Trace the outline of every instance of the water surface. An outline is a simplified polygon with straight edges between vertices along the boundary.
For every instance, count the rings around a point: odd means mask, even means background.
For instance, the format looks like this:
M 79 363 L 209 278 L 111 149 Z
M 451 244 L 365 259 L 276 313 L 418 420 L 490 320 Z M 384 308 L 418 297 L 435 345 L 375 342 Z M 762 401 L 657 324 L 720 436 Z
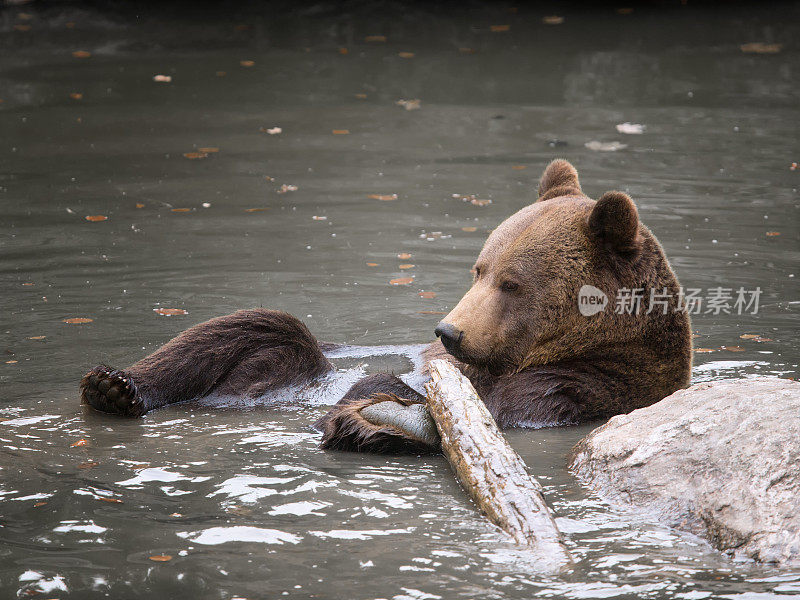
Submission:
M 0 9 L 0 269 L 3 360 L 0 364 L 0 584 L 3 596 L 262 598 L 757 598 L 800 593 L 800 573 L 723 557 L 702 541 L 597 499 L 565 470 L 565 455 L 593 426 L 513 431 L 507 435 L 544 487 L 578 563 L 572 576 L 546 580 L 474 510 L 441 457 L 393 457 L 320 451 L 312 423 L 353 379 L 379 369 L 411 374 L 417 345 L 431 340 L 435 323 L 468 289 L 469 269 L 487 234 L 502 219 L 532 201 L 541 168 L 556 155 L 574 161 L 589 196 L 620 188 L 636 199 L 643 220 L 659 237 L 685 287 L 762 288 L 761 305 L 756 315 L 695 315 L 697 355 L 694 380 L 763 375 L 798 376 L 798 171 L 798 56 L 799 12 L 796 6 L 613 10 L 477 4 L 437 9 L 389 2 L 243 8 L 96 9 L 46 4 Z M 214 399 L 174 406 L 130 422 L 87 411 L 78 406 L 77 380 L 101 360 L 120 367 L 132 363 L 193 323 L 252 305 L 287 310 L 301 317 L 321 339 L 361 346 L 395 346 L 336 360 L 340 373 L 333 391 L 284 395 L 254 403 Z M 744 53 L 741 44 L 783 44 L 775 54 Z M 593 141 L 627 145 L 616 152 L 593 151 L 584 145 Z M 627 122 L 645 125 L 642 135 L 620 134 L 615 125 Z M 157 308 L 182 308 L 186 316 L 160 317 Z M 199 160 L 184 157 L 200 148 L 219 148 Z M 492 203 L 478 206 L 453 195 L 472 195 Z M 556 26 L 541 22 L 554 11 L 565 20 Z M 408 111 L 396 101 L 417 99 L 421 108 Z M 414 277 L 411 285 L 389 286 L 398 277 Z M 86 325 L 64 324 L 74 317 L 93 319 Z M 754 333 L 769 341 L 740 339 Z

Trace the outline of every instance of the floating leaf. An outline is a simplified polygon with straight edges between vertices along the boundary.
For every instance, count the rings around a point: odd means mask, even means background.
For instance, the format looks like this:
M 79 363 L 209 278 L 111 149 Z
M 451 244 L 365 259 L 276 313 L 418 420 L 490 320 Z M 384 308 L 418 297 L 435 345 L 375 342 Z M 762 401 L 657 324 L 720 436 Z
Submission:
M 465 232 L 473 232 L 477 231 L 477 227 L 473 226 L 467 226 L 460 228 Z
M 745 351 L 745 349 L 739 346 L 721 346 L 720 349 L 735 352 L 741 352 Z
M 171 316 L 184 315 L 188 314 L 188 311 L 178 308 L 156 308 L 152 310 L 160 315 L 165 316 Z
M 351 132 L 347 129 L 334 129 L 333 131 L 332 129 L 332 134 L 337 135 L 347 135 Z
M 154 555 L 149 557 L 150 560 L 158 562 L 164 562 L 172 560 L 172 556 L 170 555 Z
M 510 30 L 510 25 L 505 24 L 507 25 L 491 25 L 490 27 L 490 31 L 493 32 L 506 32 Z
M 276 135 L 282 133 L 282 129 L 281 127 L 277 127 L 267 128 L 262 127 L 260 130 L 261 132 L 266 133 L 270 135 Z
M 371 35 L 365 37 L 365 42 L 373 43 L 380 42 L 385 42 L 387 41 L 387 37 L 383 35 Z
M 275 178 L 270 176 L 264 176 L 265 180 L 272 182 L 275 181 Z
M 281 194 L 289 192 L 293 192 L 298 190 L 298 186 L 294 185 L 283 184 L 279 190 L 277 190 L 277 193 Z
M 483 206 L 491 204 L 492 200 L 486 200 L 477 198 L 475 194 L 465 195 L 455 193 L 451 196 L 456 199 L 459 199 L 477 206 Z
M 697 353 L 711 353 L 716 351 L 715 349 L 705 348 L 696 348 L 693 350 Z
M 226 512 L 240 516 L 247 516 L 252 514 L 252 509 L 242 506 L 234 505 L 227 508 Z
M 770 339 L 757 334 L 744 334 L 739 336 L 740 339 L 756 341 L 757 342 L 763 342 L 772 341 L 771 337 Z
M 405 285 L 409 284 L 413 282 L 413 277 L 404 277 L 400 278 L 396 278 L 389 281 L 390 285 Z
M 349 51 L 346 47 L 340 47 L 338 50 L 338 52 L 342 55 L 346 55 L 350 52 Z
M 421 100 L 415 99 L 410 100 L 400 99 L 395 102 L 395 104 L 404 107 L 408 111 L 417 110 L 421 108 Z
M 108 219 L 108 217 L 104 215 L 87 215 L 89 216 L 85 216 L 85 220 L 92 222 L 99 222 L 104 221 Z
M 189 208 L 173 208 L 172 207 L 171 212 L 178 213 L 186 213 L 191 211 L 191 209 Z
M 392 201 L 398 198 L 397 194 L 368 194 L 368 198 L 383 201 Z
M 399 267 L 399 269 L 404 270 L 410 269 L 415 267 L 415 265 L 413 264 L 400 264 Z
M 426 299 L 432 299 L 436 297 L 436 293 L 431 291 L 423 291 L 418 293 L 419 297 Z
M 476 51 L 472 48 L 468 47 L 459 47 L 459 52 L 466 54 L 474 54 L 475 52 Z
M 204 152 L 198 151 L 196 152 L 188 152 L 183 154 L 184 157 L 191 160 L 202 159 L 207 158 L 208 154 Z
M 69 318 L 63 319 L 63 322 L 67 324 L 84 324 L 93 322 L 93 319 L 89 318 L 77 317 Z
M 411 258 L 413 254 L 409 253 L 399 253 L 397 256 L 397 258 L 403 260 L 407 260 Z
M 85 470 L 93 468 L 99 465 L 99 463 L 94 461 L 88 461 L 77 464 L 77 468 L 80 469 Z
M 564 17 L 555 15 L 552 15 L 543 17 L 542 22 L 549 25 L 556 25 L 564 23 Z
M 36 285 L 32 282 L 26 282 L 21 284 L 24 286 L 32 286 Z
M 6 363 L 4 364 L 15 364 L 19 362 L 16 360 L 8 360 L 4 362 Z
M 33 507 L 40 507 L 48 504 L 47 502 L 42 501 L 34 503 Z
M 173 517 L 178 518 L 184 516 L 180 513 L 176 512 L 175 513 L 171 513 L 170 516 Z
M 83 93 L 74 92 L 69 94 L 69 97 L 74 100 L 82 100 L 83 98 Z
M 167 75 L 158 74 L 153 76 L 153 81 L 156 82 L 168 83 L 172 81 L 172 77 L 168 75 Z
M 264 211 L 268 210 L 268 208 L 266 207 L 254 207 L 256 208 L 251 208 L 245 209 L 245 212 L 249 212 L 250 213 Z
M 81 50 L 77 50 L 72 52 L 72 56 L 76 58 L 88 58 L 92 55 L 91 54 L 90 52 Z
M 740 46 L 741 51 L 745 53 L 772 54 L 780 53 L 783 44 L 775 43 L 752 42 L 754 43 L 747 43 Z
M 26 24 L 14 24 L 14 29 L 21 32 L 25 32 L 30 31 L 31 27 L 30 25 Z
M 253 67 L 255 63 L 253 60 L 241 60 L 239 64 L 243 67 Z
M 372 262 L 368 262 L 365 264 L 369 267 L 378 267 L 379 265 L 379 263 Z
M 523 170 L 527 168 L 527 166 L 525 165 L 513 165 L 512 168 L 514 170 Z
M 792 162 L 789 168 L 789 169 L 793 171 L 798 169 L 798 163 L 796 162 Z
M 617 125 L 616 126 L 617 131 L 624 134 L 635 135 L 643 134 L 645 129 L 644 125 L 636 123 L 625 122 Z
M 198 148 L 198 151 L 204 153 L 218 153 L 220 148 L 216 147 L 201 147 L 203 148 Z
M 312 216 L 312 219 L 318 221 L 325 221 L 327 220 L 327 216 L 319 216 L 316 215 Z
M 766 232 L 766 235 L 771 237 L 780 236 L 781 234 L 781 232 L 773 231 L 768 231 L 770 232 Z
M 89 442 L 85 439 L 81 439 L 69 445 L 72 447 L 78 447 L 87 446 Z
M 145 204 L 143 203 L 136 203 L 135 207 L 138 209 L 144 208 L 145 206 Z
M 30 340 L 41 340 L 46 339 L 46 336 L 44 335 L 36 335 L 38 336 L 33 336 L 27 338 Z
M 415 55 L 416 54 L 412 52 L 402 51 L 397 53 L 399 57 L 409 59 L 414 57 Z
M 365 99 L 367 98 L 367 94 L 363 93 L 358 93 L 354 94 L 354 96 L 359 99 Z
M 102 501 L 110 503 L 123 503 L 123 501 L 119 499 L 111 497 L 98 497 L 95 499 Z
M 218 77 L 223 77 L 227 75 L 226 71 L 216 71 L 215 75 Z

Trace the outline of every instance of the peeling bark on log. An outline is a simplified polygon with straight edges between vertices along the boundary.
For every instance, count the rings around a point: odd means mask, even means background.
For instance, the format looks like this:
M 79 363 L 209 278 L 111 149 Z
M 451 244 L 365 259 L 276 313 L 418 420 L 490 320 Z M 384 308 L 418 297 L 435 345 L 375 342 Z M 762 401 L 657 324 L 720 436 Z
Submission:
M 492 417 L 468 379 L 446 360 L 434 360 L 429 365 L 431 380 L 426 386 L 429 412 L 435 421 L 441 437 L 442 449 L 462 485 L 479 507 L 491 521 L 509 534 L 518 544 L 530 547 L 540 558 L 543 571 L 558 572 L 572 563 L 551 513 L 542 496 L 540 484 L 528 474 L 524 462 L 503 437 Z

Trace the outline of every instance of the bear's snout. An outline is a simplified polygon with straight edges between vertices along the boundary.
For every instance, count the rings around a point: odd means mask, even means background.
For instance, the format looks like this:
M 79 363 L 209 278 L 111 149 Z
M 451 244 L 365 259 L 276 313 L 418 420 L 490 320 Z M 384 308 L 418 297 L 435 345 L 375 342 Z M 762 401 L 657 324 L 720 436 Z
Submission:
M 465 333 L 451 324 L 441 320 L 435 329 L 435 335 L 440 338 L 442 343 L 448 351 L 452 353 L 460 344 Z

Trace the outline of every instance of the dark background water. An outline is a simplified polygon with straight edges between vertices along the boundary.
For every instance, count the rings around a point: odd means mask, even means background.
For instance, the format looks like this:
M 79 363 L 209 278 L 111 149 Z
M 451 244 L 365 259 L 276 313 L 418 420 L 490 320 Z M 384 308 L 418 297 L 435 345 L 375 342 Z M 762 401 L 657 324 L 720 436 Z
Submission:
M 130 422 L 84 411 L 78 404 L 77 380 L 99 360 L 124 367 L 193 323 L 247 306 L 266 306 L 296 313 L 322 339 L 361 346 L 429 342 L 435 324 L 469 286 L 469 268 L 489 230 L 533 199 L 540 170 L 555 156 L 572 160 L 590 197 L 618 188 L 632 195 L 686 288 L 762 288 L 758 314 L 695 315 L 697 356 L 694 380 L 762 374 L 797 377 L 800 234 L 798 206 L 800 95 L 798 4 L 647 5 L 326 3 L 194 4 L 37 3 L 0 7 L 0 331 L 0 588 L 5 596 L 272 598 L 762 597 L 751 594 L 800 592 L 800 574 L 721 557 L 701 541 L 596 499 L 565 470 L 565 454 L 591 427 L 512 431 L 508 436 L 544 486 L 579 564 L 573 576 L 546 581 L 473 510 L 442 459 L 322 453 L 309 426 L 336 394 L 285 396 L 246 406 L 210 402 L 172 407 Z M 343 381 L 380 368 L 409 372 L 413 348 L 394 355 L 339 360 Z M 779 44 L 775 53 L 743 52 L 748 43 Z M 589 149 L 591 141 L 627 145 L 614 153 Z M 616 124 L 644 124 L 641 136 L 619 133 Z M 452 195 L 475 195 L 492 203 L 478 207 Z M 160 317 L 156 308 L 182 308 L 186 316 Z M 201 148 L 219 148 L 200 160 L 183 156 Z M 391 287 L 389 279 L 411 276 L 413 284 Z M 417 111 L 395 104 L 400 100 L 421 100 Z M 75 316 L 93 320 L 80 326 L 62 322 Z M 390 202 L 368 197 L 397 194 Z M 770 341 L 740 339 L 754 333 Z

